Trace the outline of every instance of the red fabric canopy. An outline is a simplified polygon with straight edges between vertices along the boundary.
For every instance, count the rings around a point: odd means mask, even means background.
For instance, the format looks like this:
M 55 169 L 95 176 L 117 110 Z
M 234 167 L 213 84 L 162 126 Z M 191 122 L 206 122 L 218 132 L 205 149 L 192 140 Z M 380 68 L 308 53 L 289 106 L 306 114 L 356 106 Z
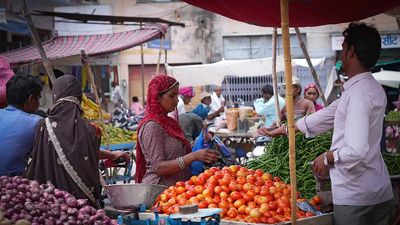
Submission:
M 316 26 L 330 24 L 334 24 L 359 20 L 381 13 L 400 5 L 400 0 L 394 0 L 327 0 L 289 0 L 289 23 L 290 27 L 297 27 Z M 235 20 L 244 22 L 255 25 L 267 27 L 281 27 L 280 4 L 280 0 L 183 0 L 188 3 Z
M 162 26 L 158 27 L 152 27 L 134 30 L 126 32 L 113 33 L 109 34 L 93 35 L 62 36 L 58 36 L 48 41 L 42 43 L 42 44 L 47 56 L 50 60 L 54 59 L 58 59 L 71 56 L 80 55 L 82 50 L 84 50 L 88 56 L 92 56 L 112 53 L 133 47 L 149 41 L 153 39 L 160 38 L 162 34 L 166 32 L 166 26 Z M 36 46 L 30 46 L 0 54 L 0 56 L 6 57 L 11 64 L 20 64 L 29 63 L 33 61 L 40 61 L 41 59 L 40 55 Z

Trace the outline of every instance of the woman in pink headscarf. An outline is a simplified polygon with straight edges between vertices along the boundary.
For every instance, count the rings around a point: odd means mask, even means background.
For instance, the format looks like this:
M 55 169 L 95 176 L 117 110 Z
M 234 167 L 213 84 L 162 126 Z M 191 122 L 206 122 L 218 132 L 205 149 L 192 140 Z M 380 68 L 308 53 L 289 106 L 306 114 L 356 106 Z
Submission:
M 317 99 L 319 98 L 319 94 L 318 90 L 316 86 L 316 84 L 312 83 L 306 86 L 304 90 L 304 98 L 308 99 L 313 102 L 314 106 L 316 111 L 318 111 L 323 108 L 324 108 L 323 105 L 317 103 Z
M 191 144 L 186 140 L 185 135 L 179 124 L 175 119 L 168 116 L 168 113 L 173 111 L 177 108 L 179 89 L 179 82 L 170 76 L 159 75 L 154 77 L 149 84 L 147 95 L 147 103 L 144 117 L 141 121 L 138 128 L 138 138 L 136 147 L 137 151 L 136 172 L 136 183 L 159 184 L 168 186 L 173 185 L 178 181 L 185 181 L 189 179 L 191 175 L 189 168 L 190 164 L 194 161 L 201 161 L 209 163 L 217 160 L 218 156 L 213 150 L 203 149 L 195 152 L 191 152 Z
M 177 109 L 172 112 L 168 114 L 171 117 L 178 121 L 179 121 L 179 115 L 186 113 L 186 110 L 185 105 L 188 105 L 193 97 L 194 97 L 194 93 L 193 88 L 192 86 L 185 86 L 187 87 L 183 87 L 179 88 L 178 103 L 176 108 Z
M 5 58 L 0 56 L 0 108 L 3 108 L 7 106 L 6 99 L 6 84 L 7 82 L 14 74 L 10 67 L 10 65 Z

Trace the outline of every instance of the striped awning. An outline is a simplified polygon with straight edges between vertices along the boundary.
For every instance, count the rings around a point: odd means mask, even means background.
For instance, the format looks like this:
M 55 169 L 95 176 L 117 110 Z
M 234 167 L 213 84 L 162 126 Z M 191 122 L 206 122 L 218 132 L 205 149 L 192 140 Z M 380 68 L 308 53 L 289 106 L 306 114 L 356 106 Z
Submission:
M 47 56 L 50 60 L 79 55 L 81 54 L 81 50 L 84 50 L 88 56 L 102 55 L 120 51 L 130 48 L 160 37 L 166 32 L 167 26 L 161 26 L 147 27 L 145 28 L 123 32 L 107 34 L 91 35 L 63 36 L 57 36 L 48 41 L 42 43 L 42 44 Z M 34 46 L 29 46 L 0 54 L 0 56 L 6 57 L 10 64 L 22 64 L 41 61 L 41 58 L 38 49 Z

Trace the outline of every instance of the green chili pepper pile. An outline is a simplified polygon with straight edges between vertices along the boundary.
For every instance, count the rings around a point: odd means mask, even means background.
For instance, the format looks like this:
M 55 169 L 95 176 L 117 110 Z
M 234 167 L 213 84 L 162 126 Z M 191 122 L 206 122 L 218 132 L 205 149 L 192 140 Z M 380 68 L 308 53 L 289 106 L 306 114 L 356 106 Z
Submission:
M 388 153 L 383 153 L 382 155 L 389 172 L 390 175 L 400 175 L 400 155 L 395 155 Z
M 318 156 L 330 148 L 332 137 L 332 132 L 328 132 L 313 138 L 306 138 L 303 133 L 296 133 L 296 171 L 298 191 L 303 195 L 301 196 L 309 199 L 315 195 L 316 191 L 316 185 L 314 176 L 312 174 L 311 166 L 308 164 Z M 278 176 L 287 183 L 289 183 L 289 156 L 288 151 L 289 147 L 288 138 L 285 136 L 281 136 L 273 139 L 266 147 L 263 155 L 247 163 L 247 167 L 251 169 L 261 169 L 265 172 L 269 172 L 274 176 Z M 400 155 L 395 155 L 387 153 L 382 153 L 382 154 L 390 175 L 400 175 Z
M 302 197 L 310 199 L 316 194 L 316 186 L 315 179 L 312 173 L 311 166 L 308 164 L 318 156 L 329 149 L 331 145 L 332 136 L 332 132 L 328 132 L 313 138 L 306 138 L 303 133 L 296 133 L 296 171 L 298 191 L 302 194 Z M 251 161 L 247 165 L 247 167 L 253 169 L 261 169 L 265 172 L 269 172 L 274 176 L 278 176 L 287 183 L 289 182 L 289 156 L 288 151 L 289 147 L 288 138 L 285 136 L 281 136 L 273 139 L 267 146 L 263 155 Z

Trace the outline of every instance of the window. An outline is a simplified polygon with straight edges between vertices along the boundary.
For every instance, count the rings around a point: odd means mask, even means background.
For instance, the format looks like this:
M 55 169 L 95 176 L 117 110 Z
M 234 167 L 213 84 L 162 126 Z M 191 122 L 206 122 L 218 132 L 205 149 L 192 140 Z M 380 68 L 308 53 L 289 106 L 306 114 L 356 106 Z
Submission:
M 252 36 L 227 36 L 223 37 L 223 42 L 224 58 L 228 60 L 229 59 L 252 59 L 263 58 L 272 56 L 272 35 L 254 35 Z M 290 36 L 291 52 L 293 58 L 302 58 L 304 57 L 296 35 L 294 34 Z M 277 55 L 283 55 L 283 48 L 282 39 L 281 35 L 278 35 L 277 42 Z M 302 33 L 302 37 L 305 42 L 306 35 Z

